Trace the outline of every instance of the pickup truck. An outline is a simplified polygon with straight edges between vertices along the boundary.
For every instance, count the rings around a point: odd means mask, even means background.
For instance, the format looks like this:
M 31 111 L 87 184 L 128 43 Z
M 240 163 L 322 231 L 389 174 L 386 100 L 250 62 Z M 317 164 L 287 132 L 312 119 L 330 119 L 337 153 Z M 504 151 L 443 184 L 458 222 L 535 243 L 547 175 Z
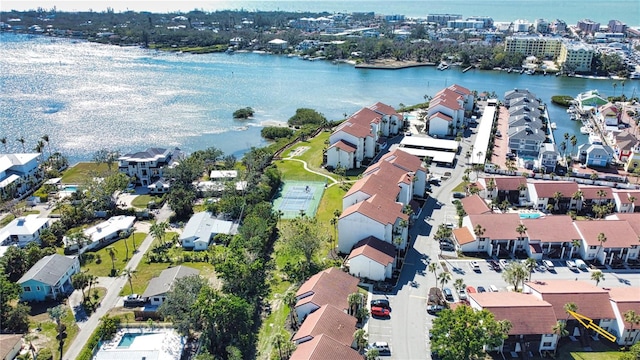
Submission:
M 144 305 L 144 300 L 140 295 L 136 294 L 132 294 L 127 296 L 124 298 L 124 306 L 127 307 L 136 307 Z

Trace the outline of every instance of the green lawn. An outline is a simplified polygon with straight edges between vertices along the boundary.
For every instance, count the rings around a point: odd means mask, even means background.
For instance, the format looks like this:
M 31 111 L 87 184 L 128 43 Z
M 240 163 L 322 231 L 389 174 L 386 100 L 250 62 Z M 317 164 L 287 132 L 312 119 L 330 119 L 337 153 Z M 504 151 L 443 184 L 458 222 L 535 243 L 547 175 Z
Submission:
M 137 208 L 146 208 L 148 203 L 153 200 L 157 204 L 161 201 L 162 197 L 160 196 L 149 195 L 145 194 L 146 195 L 140 195 L 136 197 L 132 200 L 132 205 Z
M 115 268 L 118 274 L 124 269 L 133 254 L 133 237 L 135 236 L 136 247 L 139 247 L 142 242 L 146 238 L 147 234 L 142 232 L 137 232 L 125 239 L 121 239 L 110 245 L 116 250 Z M 82 268 L 95 276 L 109 276 L 111 273 L 113 265 L 110 257 L 105 247 L 95 252 L 88 253 L 100 258 L 100 262 L 92 261 L 88 261 Z M 129 252 L 126 251 L 125 240 L 127 244 Z
M 92 178 L 94 174 L 99 174 L 104 173 L 108 171 L 108 166 L 105 164 L 98 164 L 91 162 L 81 162 L 70 168 L 64 172 L 61 181 L 64 184 L 80 184 L 84 183 Z M 112 165 L 112 171 L 117 171 L 117 162 Z
M 33 342 L 36 344 L 40 344 L 40 348 L 45 347 L 51 350 L 54 359 L 60 360 L 56 326 L 54 321 L 50 319 L 47 312 L 44 310 L 37 315 L 35 315 L 30 317 L 30 330 L 34 330 L 39 326 L 41 327 L 41 331 L 33 332 L 34 336 Z M 65 352 L 76 337 L 79 329 L 76 323 L 71 309 L 65 305 L 65 313 L 62 318 L 62 323 L 66 325 L 66 333 L 67 335 L 64 341 L 63 350 Z M 55 306 L 55 304 L 51 304 L 51 306 Z
M 143 294 L 150 280 L 160 274 L 164 270 L 172 266 L 176 266 L 178 264 L 164 263 L 148 263 L 143 261 L 139 264 L 134 276 L 132 279 L 133 293 L 139 294 Z M 193 263 L 185 263 L 179 264 L 200 270 L 200 275 L 206 278 L 212 278 L 214 275 L 214 269 L 212 264 L 199 262 L 197 263 Z M 120 293 L 121 296 L 127 295 L 131 294 L 131 288 L 128 282 L 127 282 Z
M 280 171 L 282 175 L 282 180 L 289 180 L 312 181 L 321 181 L 323 182 L 328 180 L 327 178 L 304 170 L 304 165 L 300 162 L 292 160 L 280 160 L 275 162 L 275 164 Z

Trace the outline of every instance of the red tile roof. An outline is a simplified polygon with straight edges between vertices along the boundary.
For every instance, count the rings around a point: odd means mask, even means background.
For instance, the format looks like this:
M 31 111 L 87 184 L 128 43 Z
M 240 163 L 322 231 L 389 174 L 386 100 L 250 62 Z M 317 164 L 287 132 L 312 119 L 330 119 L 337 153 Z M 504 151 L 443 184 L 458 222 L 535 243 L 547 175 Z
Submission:
M 399 174 L 389 171 L 380 171 L 361 179 L 354 183 L 345 196 L 349 196 L 358 192 L 362 192 L 371 196 L 378 194 L 381 197 L 385 197 L 395 202 L 400 191 L 399 183 L 405 181 L 406 176 L 406 172 Z
M 491 213 L 491 210 L 487 204 L 478 194 L 461 199 L 461 201 L 463 208 L 467 214 L 471 215 L 471 214 L 475 215 L 482 214 Z
M 491 214 L 469 215 L 473 229 L 479 223 L 485 230 L 483 236 L 485 238 L 489 238 L 493 240 L 508 239 L 515 239 L 519 237 L 519 235 L 516 231 L 516 229 L 521 223 L 518 213 L 509 213 L 505 214 Z
M 542 281 L 525 282 L 526 286 L 530 287 L 535 292 L 541 294 L 542 299 L 552 304 L 557 319 L 567 319 L 567 315 L 564 309 L 565 304 L 572 302 L 577 305 L 577 313 L 588 317 L 592 319 L 611 319 L 615 318 L 612 308 L 609 302 L 609 293 L 605 290 L 585 281 L 565 280 L 546 280 Z
M 292 338 L 293 342 L 304 341 L 308 341 L 323 334 L 330 336 L 333 339 L 344 345 L 349 346 L 353 343 L 353 334 L 356 329 L 356 318 L 331 305 L 324 305 L 319 309 L 308 315 L 306 319 Z
M 348 134 L 352 135 L 358 138 L 363 138 L 373 136 L 370 126 L 366 126 L 351 122 L 345 121 L 335 129 L 334 134 L 340 132 L 344 132 Z
M 431 120 L 435 118 L 440 118 L 450 122 L 453 121 L 453 118 L 439 111 L 434 113 L 429 117 L 429 120 Z
M 369 127 L 371 123 L 379 123 L 381 119 L 380 115 L 374 111 L 368 108 L 363 108 L 358 111 L 349 117 L 346 121 L 351 123 L 360 124 L 358 125 Z
M 639 206 L 640 206 L 640 191 L 617 190 L 616 190 L 614 190 L 614 193 L 617 193 L 622 204 L 631 204 L 630 197 L 634 197 L 635 199 L 635 204 Z
M 330 359 L 351 360 L 362 360 L 362 356 L 355 350 L 350 347 L 344 345 L 328 336 L 323 334 L 314 338 L 313 340 L 300 344 L 292 354 L 289 360 L 326 360 Z
M 613 193 L 611 188 L 602 186 L 582 185 L 578 188 L 583 194 L 583 198 L 592 200 L 605 199 L 613 199 Z M 601 190 L 603 190 L 605 195 L 606 196 L 602 197 L 597 193 Z
M 536 219 L 521 219 L 522 223 L 526 226 L 529 239 L 534 240 L 539 240 L 542 242 L 551 242 L 555 243 L 562 242 L 570 242 L 575 239 L 581 239 L 580 235 L 573 225 L 573 221 L 571 217 L 567 215 L 554 215 L 552 216 L 547 216 Z
M 348 142 L 343 140 L 339 140 L 339 141 L 330 146 L 329 148 L 336 147 L 341 150 L 348 152 L 354 152 L 357 150 L 357 146 L 354 145 Z
M 439 96 L 435 97 L 430 101 L 429 105 L 429 109 L 435 109 L 436 105 L 441 105 L 449 109 L 454 110 L 458 110 L 462 108 L 456 99 L 460 96 L 454 93 L 452 93 L 456 96 L 446 96 L 444 93 Z
M 470 95 L 471 93 L 472 92 L 468 89 L 457 84 L 451 84 L 447 89 L 451 90 L 457 93 L 464 95 Z
M 517 191 L 520 184 L 527 184 L 527 179 L 523 177 L 519 176 L 514 177 L 506 176 L 497 176 L 493 178 L 496 186 L 496 189 L 502 191 Z M 485 183 L 488 183 L 489 179 L 485 179 Z
M 388 199 L 381 195 L 376 194 L 369 198 L 365 201 L 354 204 L 345 209 L 340 217 L 340 218 L 344 218 L 354 213 L 359 213 L 367 217 L 384 225 L 389 224 L 394 224 L 398 218 L 405 220 L 408 220 L 408 216 L 402 212 L 402 204 Z
M 475 237 L 474 236 L 469 230 L 466 226 L 461 228 L 455 229 L 452 231 L 455 238 L 458 244 L 461 245 L 467 244 L 475 241 Z
M 534 185 L 538 198 L 553 198 L 553 196 L 556 192 L 560 192 L 564 198 L 571 198 L 575 192 L 579 190 L 577 183 L 568 181 L 535 181 L 531 183 Z
M 578 231 L 589 246 L 600 246 L 600 242 L 598 240 L 598 236 L 601 232 L 604 234 L 607 240 L 603 244 L 603 248 L 627 248 L 638 244 L 638 237 L 634 229 L 630 226 L 628 222 L 623 220 L 587 220 L 585 221 L 575 221 L 574 224 Z
M 630 226 L 634 231 L 637 236 L 640 236 L 640 213 L 616 213 L 614 216 L 618 218 L 620 220 L 627 221 Z
M 373 260 L 384 266 L 386 266 L 395 261 L 396 250 L 394 245 L 376 238 L 376 237 L 371 236 L 356 243 L 348 258 L 349 260 L 357 256 L 361 255 Z
M 640 287 L 615 287 L 609 289 L 609 293 L 610 299 L 614 302 L 614 306 L 617 306 L 619 312 L 623 317 L 625 312 L 631 310 L 635 311 L 636 314 L 640 314 Z M 627 329 L 631 329 L 632 324 L 624 320 L 626 330 Z M 634 328 L 638 328 L 635 325 Z
M 299 298 L 296 307 L 309 302 L 316 304 L 319 307 L 323 305 L 330 304 L 340 309 L 348 309 L 348 303 L 347 299 L 348 295 L 357 291 L 358 287 L 359 279 L 335 267 L 327 269 L 312 276 L 304 283 L 303 283 L 295 295 Z M 299 297 L 307 296 L 303 298 Z
M 392 107 L 383 103 L 379 102 L 376 103 L 368 108 L 377 113 L 391 116 L 394 115 L 398 115 L 396 110 Z
M 415 172 L 420 170 L 425 171 L 425 168 L 422 164 L 422 160 L 416 156 L 407 153 L 398 149 L 394 149 L 381 157 L 379 161 L 375 164 L 370 166 L 367 171 L 370 169 L 383 162 L 387 162 L 406 171 Z
M 486 292 L 468 294 L 478 305 L 494 314 L 495 320 L 508 320 L 512 325 L 508 335 L 520 335 L 549 334 L 553 333 L 553 327 L 556 325 L 557 321 L 553 306 L 548 302 L 541 300 L 530 294 L 526 294 L 514 292 Z M 535 314 L 535 316 L 523 316 L 523 314 Z

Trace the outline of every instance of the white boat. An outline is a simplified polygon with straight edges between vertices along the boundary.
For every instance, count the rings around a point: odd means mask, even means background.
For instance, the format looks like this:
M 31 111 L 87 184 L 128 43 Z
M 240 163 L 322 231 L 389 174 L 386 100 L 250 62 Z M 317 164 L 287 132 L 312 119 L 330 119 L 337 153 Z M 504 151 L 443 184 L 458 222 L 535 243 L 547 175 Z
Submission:
M 551 129 L 555 129 L 553 130 L 557 129 L 557 124 L 554 122 L 553 121 L 550 125 Z
M 590 128 L 586 126 L 582 126 L 580 129 L 581 134 L 585 134 L 585 135 L 590 133 L 591 131 L 591 129 Z

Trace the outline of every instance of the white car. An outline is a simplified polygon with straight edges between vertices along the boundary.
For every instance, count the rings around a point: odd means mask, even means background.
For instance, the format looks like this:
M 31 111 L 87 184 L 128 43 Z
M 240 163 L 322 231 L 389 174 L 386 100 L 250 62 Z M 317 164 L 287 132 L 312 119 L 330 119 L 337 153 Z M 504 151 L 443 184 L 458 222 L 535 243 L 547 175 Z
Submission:
M 460 300 L 465 300 L 467 299 L 467 295 L 465 291 L 465 289 L 460 289 L 458 293 L 458 296 Z
M 378 342 L 371 343 L 368 348 L 368 350 L 373 349 L 379 350 L 378 351 L 379 355 L 390 355 L 391 351 L 389 346 L 387 342 L 381 341 L 376 341 Z
M 550 271 L 554 271 L 555 269 L 553 262 L 549 260 L 543 260 L 543 264 L 549 272 Z
M 471 261 L 470 264 L 471 269 L 475 272 L 479 272 L 481 271 L 480 268 L 479 263 L 476 261 Z
M 506 268 L 508 264 L 508 261 L 504 259 L 500 259 L 499 261 L 500 265 L 504 268 Z
M 576 264 L 575 262 L 571 260 L 567 260 L 566 262 L 566 266 L 571 270 L 576 270 L 578 269 Z

